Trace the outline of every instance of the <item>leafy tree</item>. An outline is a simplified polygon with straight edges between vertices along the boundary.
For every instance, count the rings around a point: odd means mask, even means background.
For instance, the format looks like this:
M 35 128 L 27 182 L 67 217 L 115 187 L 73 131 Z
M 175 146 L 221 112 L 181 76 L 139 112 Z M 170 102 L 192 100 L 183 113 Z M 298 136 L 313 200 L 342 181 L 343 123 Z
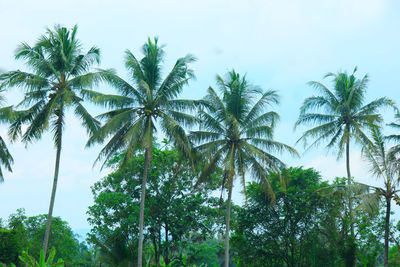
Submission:
M 167 265 L 172 262 L 173 258 L 179 257 L 180 251 L 195 240 L 199 243 L 217 230 L 218 226 L 218 201 L 207 196 L 212 189 L 217 189 L 219 176 L 214 176 L 215 181 L 195 193 L 192 191 L 197 173 L 193 169 L 188 159 L 183 157 L 175 148 L 164 147 L 158 149 L 156 145 L 152 150 L 153 158 L 149 171 L 148 186 L 149 190 L 145 207 L 145 213 L 144 230 L 147 247 L 152 248 L 153 252 L 149 256 L 152 263 L 159 263 L 161 255 Z M 140 193 L 145 161 L 145 157 L 138 152 L 125 162 L 125 154 L 120 154 L 109 162 L 115 168 L 113 172 L 94 185 L 92 189 L 95 199 L 95 204 L 89 207 L 89 223 L 94 226 L 89 235 L 89 241 L 101 250 L 104 255 L 113 261 L 107 262 L 113 266 L 127 266 L 135 263 L 132 257 L 136 252 L 136 243 L 139 230 L 139 226 L 136 218 L 139 214 Z M 150 259 L 145 257 L 144 262 Z
M 9 130 L 10 137 L 15 140 L 20 134 L 25 144 L 41 138 L 44 131 L 51 129 L 56 150 L 56 158 L 53 185 L 50 202 L 45 236 L 43 242 L 43 248 L 45 255 L 47 250 L 58 178 L 62 144 L 63 130 L 65 123 L 65 115 L 68 108 L 73 108 L 75 114 L 90 134 L 99 128 L 99 123 L 91 116 L 82 104 L 84 98 L 89 92 L 88 88 L 97 82 L 99 78 L 98 73 L 89 72 L 93 63 L 99 63 L 100 57 L 100 50 L 96 47 L 90 48 L 86 54 L 82 54 L 81 42 L 77 39 L 77 25 L 70 30 L 60 26 L 55 26 L 54 30 L 48 29 L 46 34 L 40 37 L 33 47 L 23 42 L 16 50 L 16 59 L 24 59 L 27 66 L 34 72 L 30 73 L 18 70 L 5 73 L 0 76 L 0 81 L 4 81 L 1 86 L 18 87 L 25 89 L 25 97 L 18 106 L 27 106 L 29 109 L 17 111 Z M 28 124 L 26 131 L 22 133 L 22 124 Z
M 46 230 L 47 220 L 47 215 L 42 215 L 27 217 L 23 209 L 18 209 L 16 213 L 9 215 L 8 224 L 5 231 L 11 233 L 15 238 L 17 242 L 16 247 L 19 249 L 13 250 L 17 255 L 22 255 L 22 250 L 25 250 L 29 255 L 35 259 L 40 259 L 40 254 L 42 242 Z M 49 245 L 49 249 L 56 249 L 57 253 L 55 260 L 62 258 L 66 264 L 73 266 L 91 266 L 91 262 L 87 257 L 90 252 L 88 248 L 82 243 L 80 243 L 67 222 L 58 217 L 52 217 L 52 226 L 50 234 L 52 238 L 50 240 Z M 12 245 L 12 239 L 7 238 L 5 241 L 6 247 L 11 248 L 15 245 Z M 83 261 L 86 257 L 86 265 L 82 265 Z M 1 237 L 0 239 L 0 244 L 4 241 Z M 16 260 L 12 261 L 17 264 Z
M 377 188 L 364 184 L 352 181 L 350 185 L 346 183 L 348 179 L 344 177 L 335 179 L 331 186 L 319 189 L 320 195 L 330 200 L 335 200 L 334 210 L 337 210 L 329 216 L 321 225 L 327 225 L 323 227 L 327 241 L 333 244 L 339 248 L 336 254 L 341 256 L 345 267 L 354 263 L 366 266 L 376 266 L 376 264 L 383 262 L 383 250 L 384 246 L 381 241 L 385 231 L 385 217 L 384 212 L 380 208 L 379 202 L 381 197 L 379 192 L 377 192 Z M 354 240 L 348 238 L 347 228 L 351 222 L 355 225 L 355 235 Z M 352 198 L 352 207 L 353 213 L 349 215 L 348 208 L 348 200 Z M 338 223 L 333 224 L 330 222 L 332 219 Z
M 385 202 L 386 209 L 385 220 L 385 231 L 384 238 L 385 242 L 384 265 L 385 267 L 389 266 L 389 237 L 390 231 L 389 227 L 390 223 L 391 205 L 391 200 L 399 196 L 397 194 L 399 191 L 398 186 L 400 175 L 399 171 L 400 163 L 399 159 L 396 157 L 396 153 L 392 153 L 396 148 L 396 147 L 386 150 L 385 138 L 378 127 L 374 127 L 371 131 L 373 140 L 373 146 L 364 147 L 363 154 L 370 164 L 370 170 L 373 175 L 379 178 L 383 179 L 384 187 L 382 188 L 373 186 L 374 192 L 363 197 L 366 201 L 362 204 L 372 207 L 376 207 L 382 198 Z
M 389 250 L 389 266 L 400 266 L 400 253 L 399 248 L 396 244 L 395 246 L 392 246 Z
M 312 169 L 304 169 L 299 167 L 282 170 L 281 175 L 286 182 L 286 189 L 281 187 L 279 173 L 270 173 L 269 178 L 276 197 L 275 205 L 270 205 L 271 196 L 267 194 L 261 185 L 253 182 L 247 186 L 249 203 L 247 208 L 243 208 L 239 211 L 234 234 L 232 238 L 233 246 L 243 266 L 339 266 L 337 258 L 338 251 L 331 230 L 337 229 L 337 223 L 335 219 L 336 207 L 336 200 L 322 197 L 318 191 L 329 184 L 322 182 L 319 173 Z M 333 242 L 326 240 L 327 235 Z
M 18 257 L 22 251 L 22 247 L 20 241 L 19 243 L 18 234 L 16 230 L 11 230 L 3 228 L 0 228 L 0 264 L 3 263 L 8 264 L 15 263 L 18 261 Z
M 356 236 L 356 242 L 358 247 L 357 254 L 359 262 L 362 266 L 372 267 L 375 266 L 381 266 L 382 261 L 382 253 L 384 246 L 382 242 L 382 237 L 385 231 L 385 211 L 381 210 L 383 211 L 378 214 L 374 214 L 372 217 L 371 214 L 364 212 L 355 212 L 357 213 L 354 219 L 357 231 Z
M 20 209 L 15 214 L 11 214 L 8 221 L 8 227 L 17 233 L 21 247 L 28 251 L 30 255 L 36 259 L 40 258 L 41 243 L 45 234 L 47 222 L 47 216 L 43 214 L 38 216 L 26 217 L 24 210 Z M 79 249 L 79 242 L 67 222 L 58 217 L 52 217 L 52 227 L 50 233 L 52 238 L 49 243 L 49 248 L 55 248 L 57 251 L 57 259 L 62 258 L 66 263 L 70 263 L 74 262 L 74 258 L 78 255 Z
M 193 72 L 188 68 L 188 64 L 196 60 L 190 55 L 178 59 L 170 72 L 163 81 L 161 73 L 164 51 L 156 38 L 153 42 L 149 39 L 142 49 L 144 56 L 139 62 L 128 49 L 125 53 L 125 65 L 134 84 L 129 83 L 110 71 L 104 73 L 103 78 L 119 91 L 120 95 L 93 94 L 95 103 L 103 104 L 113 110 L 98 116 L 106 121 L 104 125 L 89 141 L 88 145 L 98 142 L 102 142 L 106 137 L 113 136 L 101 151 L 98 160 L 105 157 L 105 163 L 117 152 L 126 151 L 126 159 L 130 158 L 139 147 L 145 150 L 145 160 L 142 184 L 141 201 L 139 220 L 138 261 L 138 266 L 142 267 L 144 209 L 146 186 L 149 168 L 152 161 L 152 141 L 157 128 L 157 121 L 165 135 L 189 155 L 190 147 L 183 126 L 192 124 L 196 122 L 196 118 L 182 112 L 187 108 L 192 106 L 192 101 L 176 99 L 184 87 L 193 76 Z
M 95 266 L 94 251 L 93 249 L 88 247 L 85 242 L 81 242 L 78 246 L 78 253 L 74 258 L 73 260 L 74 266 L 86 267 L 90 267 Z
M 184 252 L 187 258 L 186 261 L 187 264 L 195 264 L 195 266 L 201 266 L 202 263 L 204 266 L 217 267 L 221 266 L 217 262 L 219 252 L 222 248 L 218 241 L 214 239 L 210 239 L 200 243 L 194 243 L 190 244 L 185 248 Z
M 364 131 L 372 125 L 379 125 L 383 120 L 381 115 L 378 110 L 385 106 L 393 106 L 392 101 L 384 97 L 375 100 L 365 105 L 364 102 L 367 85 L 369 80 L 367 74 L 361 79 L 357 79 L 355 75 L 356 67 L 351 75 L 344 72 L 336 73 L 328 73 L 325 77 L 333 77 L 333 90 L 328 89 L 328 87 L 321 83 L 316 81 L 312 81 L 308 84 L 320 91 L 320 95 L 310 97 L 305 99 L 300 109 L 300 116 L 295 124 L 295 128 L 301 125 L 309 125 L 314 126 L 310 129 L 305 131 L 302 136 L 298 141 L 303 141 L 306 146 L 308 139 L 315 139 L 308 148 L 314 147 L 323 142 L 327 142 L 327 149 L 338 149 L 338 158 L 342 157 L 343 153 L 346 152 L 346 165 L 348 184 L 351 184 L 350 159 L 350 142 L 352 140 L 363 145 L 371 145 L 372 142 Z M 351 238 L 354 242 L 354 223 L 350 222 L 350 227 Z M 352 204 L 350 198 L 349 203 L 349 213 L 352 214 Z M 351 266 L 355 265 L 355 254 L 353 254 L 353 262 Z
M 261 181 L 271 195 L 273 194 L 268 179 L 268 173 L 279 170 L 284 164 L 270 152 L 288 151 L 293 154 L 298 154 L 293 148 L 273 140 L 273 132 L 276 122 L 279 118 L 278 113 L 271 111 L 266 111 L 266 106 L 279 103 L 277 92 L 271 90 L 264 92 L 260 89 L 249 84 L 245 77 L 241 77 L 237 72 L 231 70 L 225 80 L 217 75 L 217 82 L 223 97 L 219 96 L 213 88 L 209 87 L 207 96 L 203 100 L 204 108 L 199 111 L 199 118 L 201 119 L 200 130 L 191 132 L 191 139 L 197 146 L 196 148 L 208 161 L 198 182 L 204 182 L 217 166 L 221 166 L 224 170 L 224 177 L 221 188 L 227 187 L 228 191 L 225 240 L 225 266 L 229 266 L 229 246 L 230 216 L 233 181 L 236 176 L 240 177 L 246 197 L 245 182 L 245 173 L 248 167 L 255 178 Z M 259 97 L 256 101 L 252 100 Z

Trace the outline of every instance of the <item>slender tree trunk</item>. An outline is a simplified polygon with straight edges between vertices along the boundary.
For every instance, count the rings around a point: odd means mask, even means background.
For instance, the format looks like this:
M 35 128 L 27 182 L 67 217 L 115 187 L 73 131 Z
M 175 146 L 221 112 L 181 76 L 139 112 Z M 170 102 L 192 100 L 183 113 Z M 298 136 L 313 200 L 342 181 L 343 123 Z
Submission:
M 159 267 L 159 256 L 157 246 L 155 234 L 153 238 L 152 238 L 154 250 L 155 256 L 155 260 L 157 264 L 157 267 Z
M 391 203 L 391 199 L 388 197 L 386 197 L 386 202 L 387 206 L 386 208 L 385 227 L 385 242 L 384 247 L 385 245 L 384 258 L 384 267 L 388 267 L 388 259 L 389 241 L 389 227 L 390 219 Z
M 229 240 L 230 224 L 231 206 L 231 202 L 233 183 L 233 178 L 232 174 L 229 181 L 228 198 L 227 203 L 226 220 L 226 224 L 225 243 L 225 261 L 224 265 L 225 267 L 229 267 L 229 262 L 230 258 L 229 251 Z
M 356 262 L 355 247 L 355 235 L 353 217 L 352 197 L 350 194 L 349 201 L 349 210 L 350 230 L 350 240 L 351 260 L 352 258 L 350 267 L 351 266 L 355 266 Z M 350 165 L 350 138 L 351 137 L 347 136 L 346 145 L 346 160 L 347 178 L 347 182 L 349 186 L 352 182 L 351 178 Z
M 347 179 L 348 184 L 351 184 L 351 180 L 350 163 L 350 140 L 349 136 L 347 136 L 346 145 L 346 162 L 347 174 L 347 178 L 348 180 Z
M 59 114 L 58 119 L 57 125 L 58 137 L 56 157 L 53 185 L 52 190 L 49 208 L 46 227 L 45 236 L 44 235 L 43 246 L 44 256 L 46 259 L 46 256 L 48 245 L 50 230 L 50 229 L 52 218 L 53 209 L 54 205 L 56 192 L 58 179 L 59 169 L 60 159 L 62 144 L 62 114 Z
M 146 186 L 148 175 L 148 169 L 150 168 L 150 164 L 152 151 L 151 143 L 150 146 L 146 148 L 145 154 L 143 178 L 141 192 L 140 214 L 139 223 L 139 231 L 138 252 L 138 267 L 142 267 L 143 242 L 143 235 L 144 213 L 144 208 L 145 198 Z
M 346 147 L 346 159 L 347 177 L 347 182 L 349 186 L 351 184 L 351 180 L 350 163 L 350 141 L 349 136 L 347 136 Z M 354 233 L 354 226 L 352 218 L 352 198 L 350 195 L 349 202 L 349 209 L 351 233 L 351 237 L 354 238 L 355 234 Z
M 161 243 L 161 227 L 159 227 L 158 230 L 158 234 L 157 241 L 159 253 L 158 265 L 157 266 L 159 267 L 160 265 L 160 260 L 162 256 L 163 258 L 163 251 Z
M 165 249 L 165 262 L 167 266 L 170 263 L 168 251 L 168 245 L 169 247 L 168 241 L 169 243 L 168 236 L 168 225 L 166 225 L 165 228 L 165 240 L 166 244 Z

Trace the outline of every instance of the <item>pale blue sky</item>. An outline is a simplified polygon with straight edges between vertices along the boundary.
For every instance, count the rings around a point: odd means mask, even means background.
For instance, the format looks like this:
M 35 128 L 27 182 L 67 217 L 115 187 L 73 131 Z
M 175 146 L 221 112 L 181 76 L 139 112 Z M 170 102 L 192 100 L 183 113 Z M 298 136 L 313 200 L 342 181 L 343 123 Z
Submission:
M 281 105 L 275 109 L 281 114 L 281 121 L 276 132 L 276 139 L 293 145 L 302 131 L 292 132 L 302 100 L 314 92 L 305 83 L 311 80 L 321 80 L 324 74 L 341 70 L 352 71 L 357 64 L 359 77 L 368 72 L 371 79 L 366 100 L 386 96 L 399 102 L 400 68 L 400 1 L 373 0 L 253 1 L 180 0 L 140 1 L 49 1 L 26 1 L 0 1 L 0 70 L 24 69 L 23 63 L 13 60 L 13 53 L 18 44 L 23 41 L 32 44 L 46 28 L 58 24 L 70 27 L 79 24 L 78 36 L 86 48 L 95 45 L 102 49 L 102 68 L 116 68 L 121 75 L 125 76 L 122 58 L 124 50 L 129 49 L 140 58 L 140 48 L 148 37 L 158 36 L 161 43 L 166 44 L 166 73 L 175 59 L 188 53 L 195 55 L 199 60 L 192 66 L 198 79 L 184 89 L 182 97 L 195 99 L 203 97 L 207 87 L 214 84 L 216 74 L 222 75 L 233 68 L 240 73 L 245 73 L 251 82 L 264 88 L 278 90 L 282 98 Z M 45 134 L 44 139 L 26 148 L 20 143 L 8 145 L 15 159 L 14 173 L 6 173 L 5 182 L 0 185 L 0 217 L 5 218 L 18 208 L 25 207 L 28 215 L 47 213 L 50 194 L 55 154 L 50 136 Z M 69 116 L 61 159 L 60 180 L 57 193 L 54 214 L 68 221 L 74 229 L 89 228 L 85 213 L 92 200 L 90 186 L 105 174 L 99 172 L 99 166 L 91 167 L 100 147 L 84 149 L 87 137 L 79 122 Z M 282 157 L 289 165 L 314 167 L 322 173 L 326 179 L 345 175 L 344 161 L 338 161 L 321 147 L 304 155 L 301 159 L 292 159 L 286 155 Z M 358 149 L 352 151 L 352 172 L 358 181 L 380 184 L 368 175 L 367 168 L 360 158 Z M 17 90 L 13 90 L 7 95 L 10 105 L 22 98 Z M 91 106 L 90 110 L 95 114 L 101 113 L 102 109 Z M 239 190 L 235 190 L 235 202 L 241 202 Z M 385 117 L 388 121 L 392 120 L 393 114 L 387 110 Z M 5 136 L 6 126 L 1 124 L 0 135 Z M 295 146 L 299 151 L 303 151 L 302 146 Z M 111 90 L 102 86 L 99 90 Z

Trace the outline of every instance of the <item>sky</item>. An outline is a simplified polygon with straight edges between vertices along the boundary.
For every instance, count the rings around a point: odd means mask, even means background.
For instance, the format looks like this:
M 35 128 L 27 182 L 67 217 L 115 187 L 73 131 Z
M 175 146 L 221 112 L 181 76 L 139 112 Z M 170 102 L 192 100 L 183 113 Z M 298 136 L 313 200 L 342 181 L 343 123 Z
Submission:
M 305 98 L 316 93 L 306 83 L 312 80 L 321 81 L 330 87 L 332 81 L 322 78 L 327 72 L 351 71 L 358 66 L 357 74 L 360 78 L 367 73 L 370 77 L 366 101 L 385 96 L 399 103 L 400 69 L 400 2 L 395 0 L 304 0 L 258 1 L 214 0 L 104 1 L 84 0 L 10 1 L 0 0 L 0 70 L 5 71 L 18 69 L 25 70 L 23 62 L 14 60 L 14 51 L 22 41 L 32 45 L 45 30 L 59 24 L 69 28 L 78 24 L 78 37 L 86 50 L 94 45 L 100 48 L 102 55 L 101 68 L 114 68 L 123 77 L 127 78 L 123 62 L 124 51 L 129 48 L 138 59 L 142 56 L 140 48 L 148 38 L 159 37 L 159 42 L 165 45 L 166 58 L 164 66 L 164 74 L 168 72 L 176 59 L 190 53 L 198 60 L 191 66 L 197 78 L 184 88 L 181 98 L 199 99 L 204 96 L 208 86 L 215 86 L 215 75 L 223 75 L 233 69 L 246 76 L 251 83 L 265 89 L 276 89 L 281 97 L 280 105 L 272 108 L 282 116 L 275 133 L 275 139 L 293 146 L 302 154 L 301 158 L 292 158 L 288 155 L 280 156 L 290 166 L 312 167 L 320 172 L 324 180 L 331 180 L 337 176 L 346 176 L 344 159 L 337 160 L 334 152 L 327 153 L 323 146 L 304 153 L 304 146 L 295 145 L 304 128 L 293 131 L 293 126 L 299 114 L 299 107 Z M 74 230 L 84 233 L 88 228 L 86 210 L 93 202 L 90 186 L 107 174 L 107 170 L 100 171 L 100 165 L 92 166 L 101 146 L 85 149 L 87 134 L 71 113 L 68 117 L 64 137 L 59 180 L 53 216 L 60 216 L 69 223 Z M 19 208 L 24 207 L 28 216 L 47 213 L 51 190 L 55 156 L 55 150 L 50 134 L 45 134 L 41 140 L 27 146 L 18 142 L 8 145 L 15 160 L 12 173 L 5 172 L 5 182 L 0 185 L 0 218 L 5 219 Z M 360 148 L 352 144 L 351 169 L 356 181 L 380 186 L 381 182 L 369 174 L 367 165 L 360 156 Z M 6 95 L 8 105 L 15 104 L 22 99 L 22 93 L 17 89 L 11 89 Z M 393 121 L 393 111 L 384 109 L 382 113 L 387 123 Z M 243 201 L 238 183 L 233 198 L 238 205 Z M 106 111 L 88 103 L 89 110 L 95 115 Z M 6 137 L 7 125 L 0 125 L 0 136 Z M 104 92 L 112 92 L 111 88 L 101 85 L 96 89 Z

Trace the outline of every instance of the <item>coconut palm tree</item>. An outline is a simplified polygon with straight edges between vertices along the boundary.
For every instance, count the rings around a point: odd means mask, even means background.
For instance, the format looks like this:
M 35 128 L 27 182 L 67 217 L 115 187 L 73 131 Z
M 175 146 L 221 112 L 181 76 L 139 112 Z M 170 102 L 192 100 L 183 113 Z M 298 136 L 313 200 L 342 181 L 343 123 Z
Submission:
M 188 154 L 190 153 L 190 143 L 182 126 L 191 125 L 198 120 L 193 116 L 184 113 L 185 108 L 193 108 L 193 102 L 189 100 L 180 100 L 176 99 L 190 79 L 194 77 L 192 70 L 187 65 L 195 60 L 193 56 L 189 55 L 178 59 L 172 69 L 164 79 L 162 79 L 162 62 L 164 58 L 164 49 L 159 45 L 156 37 L 153 41 L 149 39 L 142 49 L 144 56 L 139 62 L 128 49 L 125 53 L 125 65 L 130 75 L 132 83 L 126 81 L 109 71 L 104 72 L 103 79 L 119 91 L 120 95 L 107 95 L 101 94 L 93 95 L 95 102 L 113 109 L 98 117 L 106 120 L 101 129 L 90 138 L 88 142 L 89 147 L 92 143 L 101 142 L 106 138 L 111 136 L 111 138 L 101 151 L 97 159 L 106 162 L 118 151 L 125 151 L 125 159 L 130 158 L 137 149 L 144 149 L 145 156 L 141 195 L 139 226 L 138 266 L 142 266 L 144 209 L 146 186 L 148 172 L 152 158 L 152 141 L 159 126 L 162 131 L 175 145 Z
M 196 149 L 208 161 L 199 178 L 198 183 L 206 181 L 210 174 L 219 166 L 223 167 L 224 173 L 222 188 L 226 187 L 228 191 L 226 218 L 225 247 L 225 266 L 229 266 L 229 246 L 230 216 L 233 182 L 236 177 L 240 178 L 245 196 L 245 173 L 249 169 L 253 176 L 265 185 L 267 191 L 273 199 L 273 193 L 267 177 L 272 172 L 279 172 L 279 168 L 284 166 L 283 162 L 270 153 L 275 152 L 288 151 L 293 154 L 298 155 L 294 149 L 284 144 L 273 140 L 273 131 L 279 116 L 276 112 L 265 110 L 268 106 L 279 103 L 279 98 L 276 92 L 272 90 L 264 92 L 260 89 L 249 84 L 245 77 L 241 77 L 237 72 L 231 70 L 224 81 L 223 77 L 217 76 L 217 84 L 222 94 L 220 97 L 212 87 L 208 87 L 208 93 L 202 102 L 202 107 L 199 112 L 200 130 L 190 132 L 191 141 L 197 145 Z
M 12 171 L 11 165 L 13 164 L 13 158 L 8 150 L 7 146 L 3 138 L 0 135 L 0 182 L 1 184 L 4 180 L 3 171 L 2 172 L 1 166 L 5 167 L 8 171 Z M 0 121 L 3 122 L 9 122 L 12 118 L 12 108 L 10 107 L 3 107 L 5 108 L 0 108 Z M 0 105 L 4 103 L 4 98 L 2 94 L 0 94 Z M 0 84 L 0 93 L 4 92 L 3 91 Z
M 85 96 L 91 91 L 87 89 L 97 82 L 100 76 L 95 72 L 90 72 L 91 66 L 100 61 L 100 50 L 95 47 L 90 48 L 87 53 L 82 54 L 81 43 L 76 37 L 77 25 L 70 30 L 60 26 L 55 26 L 54 30 L 48 29 L 45 35 L 40 37 L 33 47 L 23 42 L 16 50 L 16 59 L 23 59 L 32 72 L 14 71 L 7 72 L 0 76 L 3 87 L 19 87 L 26 90 L 23 101 L 16 107 L 28 107 L 24 110 L 16 110 L 14 118 L 9 130 L 10 137 L 14 140 L 22 135 L 22 142 L 29 143 L 40 138 L 46 130 L 52 130 L 53 138 L 56 149 L 56 156 L 53 185 L 50 202 L 45 235 L 43 243 L 43 249 L 46 255 L 53 209 L 58 179 L 63 132 L 65 124 L 65 115 L 68 109 L 72 109 L 89 133 L 96 131 L 99 126 L 99 122 L 93 118 L 82 104 Z M 29 124 L 24 133 L 22 129 L 23 124 Z
M 364 145 L 372 145 L 372 142 L 364 131 L 372 125 L 377 125 L 381 123 L 383 119 L 378 110 L 385 106 L 393 106 L 392 101 L 384 97 L 375 100 L 365 105 L 365 95 L 369 79 L 367 74 L 361 79 L 357 79 L 355 75 L 356 67 L 351 75 L 345 72 L 333 73 L 328 73 L 325 77 L 333 77 L 333 90 L 328 89 L 328 87 L 321 83 L 316 81 L 308 82 L 311 86 L 318 90 L 320 94 L 305 99 L 300 109 L 300 115 L 295 124 L 295 129 L 300 125 L 312 125 L 311 129 L 306 130 L 298 141 L 304 141 L 305 146 L 312 148 L 323 142 L 327 142 L 326 148 L 338 150 L 337 159 L 342 157 L 344 152 L 346 155 L 346 165 L 348 184 L 351 184 L 350 159 L 350 145 L 351 141 Z M 351 238 L 354 243 L 354 223 L 351 221 L 350 225 L 351 229 Z M 350 197 L 349 202 L 350 217 L 352 213 L 352 202 Z M 315 139 L 309 146 L 306 142 L 310 139 Z M 353 263 L 350 265 L 355 265 L 355 254 L 353 254 Z
M 384 188 L 370 186 L 374 191 L 373 193 L 363 196 L 362 206 L 376 207 L 378 203 L 377 200 L 383 199 L 386 205 L 385 228 L 385 234 L 384 239 L 385 241 L 384 266 L 387 267 L 388 265 L 389 235 L 389 229 L 391 206 L 391 200 L 395 198 L 399 198 L 397 194 L 400 190 L 398 188 L 400 176 L 400 161 L 399 157 L 392 153 L 396 147 L 387 150 L 385 144 L 385 138 L 378 127 L 372 127 L 371 133 L 373 141 L 373 145 L 364 147 L 362 151 L 364 156 L 368 161 L 370 165 L 370 172 L 377 177 L 383 179 L 384 184 Z

